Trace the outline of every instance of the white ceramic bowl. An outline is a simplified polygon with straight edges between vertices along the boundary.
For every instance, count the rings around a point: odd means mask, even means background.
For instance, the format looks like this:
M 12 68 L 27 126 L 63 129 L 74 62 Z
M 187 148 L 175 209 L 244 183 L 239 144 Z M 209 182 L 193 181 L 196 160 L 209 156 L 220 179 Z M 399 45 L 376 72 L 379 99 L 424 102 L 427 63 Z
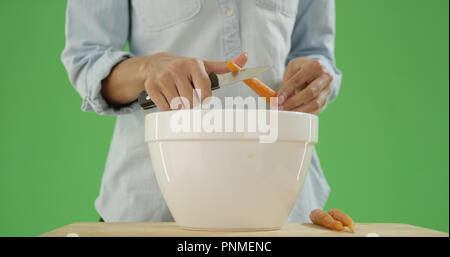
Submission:
M 278 111 L 278 140 L 273 143 L 260 143 L 259 138 L 263 133 L 251 131 L 247 124 L 244 132 L 174 132 L 171 123 L 177 113 L 189 116 L 191 126 L 199 121 L 194 118 L 193 110 L 182 110 L 180 111 L 157 112 L 146 115 L 145 139 L 149 146 L 150 153 L 158 183 L 170 210 L 177 224 L 183 228 L 200 230 L 239 231 L 272 230 L 281 228 L 286 221 L 298 196 L 306 175 L 311 158 L 314 145 L 318 139 L 318 116 L 308 114 L 282 111 Z M 245 119 L 254 114 L 246 110 L 238 110 L 245 113 Z M 268 117 L 276 111 L 264 110 L 263 114 Z M 209 110 L 195 110 L 203 117 Z M 228 114 L 238 115 L 236 110 L 227 110 Z

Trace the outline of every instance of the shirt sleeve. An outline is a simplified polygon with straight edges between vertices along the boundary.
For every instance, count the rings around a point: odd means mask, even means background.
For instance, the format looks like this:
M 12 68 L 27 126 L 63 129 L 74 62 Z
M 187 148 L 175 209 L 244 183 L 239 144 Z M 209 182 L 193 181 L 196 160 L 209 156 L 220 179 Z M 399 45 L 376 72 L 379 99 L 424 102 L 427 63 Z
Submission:
M 330 86 L 332 91 L 328 98 L 328 102 L 334 100 L 338 94 L 342 78 L 342 73 L 336 67 L 334 52 L 335 26 L 335 4 L 334 0 L 299 0 L 299 10 L 297 14 L 296 21 L 291 39 L 291 49 L 286 64 L 293 58 L 302 57 L 306 57 L 319 60 L 325 69 L 332 74 L 334 78 Z
M 139 109 L 137 102 L 124 106 L 115 106 L 108 104 L 101 94 L 101 81 L 109 75 L 113 67 L 124 59 L 132 57 L 130 53 L 123 51 L 128 38 L 129 24 L 129 11 L 128 0 L 68 0 L 66 12 L 66 26 L 65 30 L 66 42 L 61 58 L 64 65 L 67 71 L 70 82 L 82 98 L 82 104 L 81 109 L 84 111 L 92 111 L 104 115 L 117 115 L 130 113 Z

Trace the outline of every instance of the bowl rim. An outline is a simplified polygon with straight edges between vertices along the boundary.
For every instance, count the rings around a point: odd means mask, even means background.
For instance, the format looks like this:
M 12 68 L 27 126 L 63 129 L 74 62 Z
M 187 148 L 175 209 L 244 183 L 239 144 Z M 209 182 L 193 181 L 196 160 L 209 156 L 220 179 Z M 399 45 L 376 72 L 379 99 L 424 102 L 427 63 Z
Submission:
M 192 115 L 194 111 L 199 111 L 203 114 L 213 109 L 183 109 L 181 110 L 175 110 L 159 112 L 153 112 L 145 115 L 145 142 L 164 141 L 197 140 L 259 140 L 263 133 L 246 131 L 242 132 L 207 132 L 203 131 L 197 132 L 183 132 L 185 131 L 176 132 L 166 127 L 163 130 L 161 124 L 168 124 L 170 118 L 174 113 L 187 112 L 187 114 Z M 318 116 L 313 114 L 289 111 L 269 110 L 255 110 L 264 112 L 268 115 L 273 112 L 278 112 L 278 133 L 276 142 L 284 141 L 295 142 L 299 142 L 318 143 Z M 248 113 L 249 109 L 219 109 L 221 110 L 235 113 L 238 110 Z M 279 126 L 280 122 L 292 124 L 289 126 Z

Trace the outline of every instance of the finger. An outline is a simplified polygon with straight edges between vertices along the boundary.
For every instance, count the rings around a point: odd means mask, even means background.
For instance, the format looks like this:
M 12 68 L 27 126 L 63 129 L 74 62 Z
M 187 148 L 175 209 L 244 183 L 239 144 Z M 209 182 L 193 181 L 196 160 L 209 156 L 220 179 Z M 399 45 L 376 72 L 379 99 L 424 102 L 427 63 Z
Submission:
M 318 96 L 331 82 L 331 74 L 325 73 L 313 81 L 306 87 L 290 97 L 281 105 L 282 109 L 288 110 L 305 103 L 310 101 Z
M 311 60 L 308 64 L 302 65 L 302 67 L 295 72 L 288 80 L 284 82 L 284 84 L 277 94 L 279 97 L 279 104 L 283 104 L 286 99 L 293 95 L 296 89 L 305 87 L 308 83 L 308 82 L 312 81 L 321 75 L 323 71 L 322 67 L 319 61 L 315 60 Z
M 244 67 L 248 59 L 248 53 L 246 52 L 243 53 L 234 58 L 232 61 L 236 64 L 242 68 L 243 67 Z
M 155 103 L 158 108 L 162 111 L 170 110 L 170 107 L 164 96 L 159 90 L 158 86 L 150 81 L 151 80 L 147 80 L 144 82 L 144 86 L 150 99 Z
M 211 90 L 211 81 L 206 71 L 204 63 L 201 61 L 196 61 L 195 65 L 191 65 L 190 72 L 191 70 L 191 75 L 192 83 L 195 89 L 200 90 L 196 93 L 200 94 L 200 102 L 204 102 L 203 101 L 206 97 L 210 97 L 212 95 Z
M 305 112 L 305 113 L 318 114 L 326 104 L 327 103 L 327 99 L 331 91 L 330 87 L 329 86 L 319 94 L 319 96 L 305 104 L 298 107 L 292 109 L 292 111 Z
M 159 81 L 160 92 L 163 94 L 166 99 L 167 103 L 169 103 L 169 107 L 172 100 L 173 99 L 180 96 L 175 83 L 174 78 L 176 77 L 172 77 L 168 75 L 164 75 Z M 178 106 L 177 109 L 181 109 L 181 106 Z
M 292 59 L 288 64 L 285 71 L 283 75 L 283 81 L 288 81 L 300 68 L 301 67 L 296 67 L 299 65 L 295 65 L 295 61 L 294 63 Z
M 189 102 L 183 103 L 184 108 L 192 108 L 193 106 L 194 101 L 194 97 L 196 97 L 194 89 L 191 82 L 188 78 L 187 76 L 183 76 L 179 77 L 176 77 L 175 80 L 176 86 L 180 96 L 185 97 L 188 101 Z
M 230 72 L 230 71 L 226 64 L 227 62 L 206 61 L 205 61 L 204 62 L 205 68 L 207 73 L 213 72 L 217 74 L 221 74 Z M 242 68 L 246 63 L 248 59 L 248 54 L 245 52 L 232 59 L 234 60 L 231 60 Z

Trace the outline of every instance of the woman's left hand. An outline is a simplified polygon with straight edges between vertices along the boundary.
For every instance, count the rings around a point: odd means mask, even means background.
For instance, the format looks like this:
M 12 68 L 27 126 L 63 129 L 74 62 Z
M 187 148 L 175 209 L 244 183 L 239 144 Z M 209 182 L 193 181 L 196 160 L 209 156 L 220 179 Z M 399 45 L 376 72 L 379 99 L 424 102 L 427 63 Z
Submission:
M 331 91 L 330 85 L 333 79 L 333 76 L 323 68 L 320 61 L 304 57 L 300 57 L 291 60 L 286 68 L 283 79 L 283 87 L 277 92 L 278 98 L 279 110 L 287 110 L 311 113 L 317 115 L 326 104 L 327 102 L 327 97 L 330 95 Z

